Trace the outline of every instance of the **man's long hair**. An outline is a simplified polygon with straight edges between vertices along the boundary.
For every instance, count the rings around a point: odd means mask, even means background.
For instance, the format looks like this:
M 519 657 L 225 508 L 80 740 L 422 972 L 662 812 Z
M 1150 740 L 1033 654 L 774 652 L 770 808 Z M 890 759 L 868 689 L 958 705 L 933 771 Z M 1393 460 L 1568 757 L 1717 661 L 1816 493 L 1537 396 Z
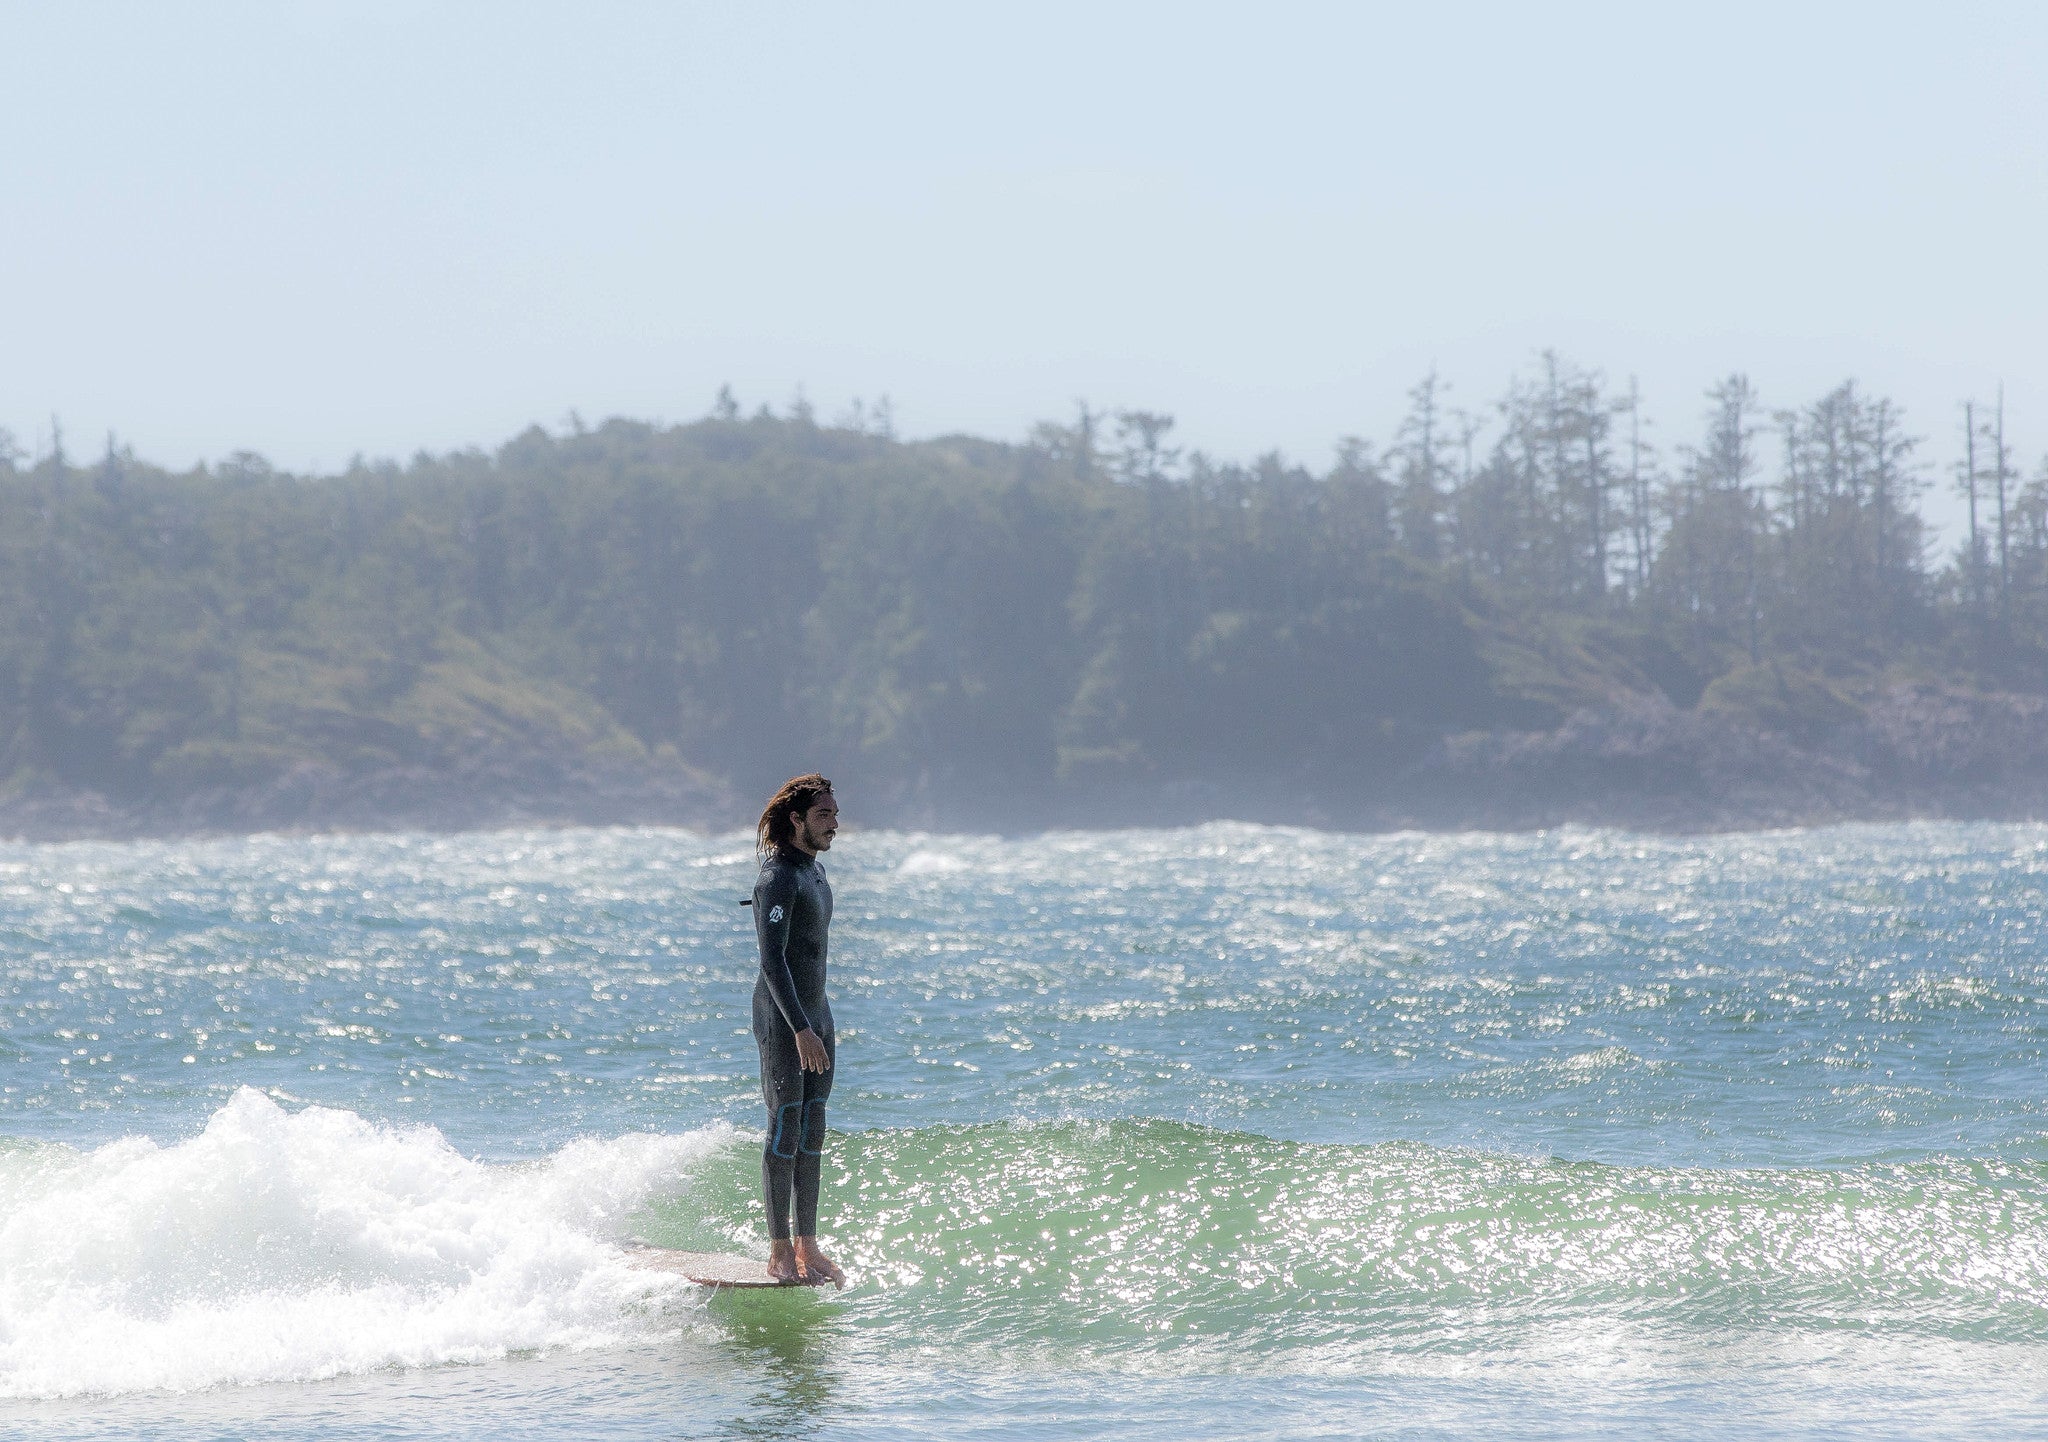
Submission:
M 795 852 L 795 826 L 792 813 L 806 814 L 820 797 L 832 794 L 832 783 L 817 772 L 795 777 L 784 783 L 766 805 L 757 825 L 757 849 L 764 854 L 770 851 Z

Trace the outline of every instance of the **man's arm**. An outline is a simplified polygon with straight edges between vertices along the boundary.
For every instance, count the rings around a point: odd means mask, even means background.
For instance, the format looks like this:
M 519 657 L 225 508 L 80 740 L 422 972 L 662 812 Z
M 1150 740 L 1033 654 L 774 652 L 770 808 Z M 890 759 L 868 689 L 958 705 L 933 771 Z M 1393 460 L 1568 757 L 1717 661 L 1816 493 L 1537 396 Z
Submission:
M 762 974 L 772 997 L 787 1024 L 798 1034 L 811 1030 L 810 1022 L 799 1000 L 787 956 L 796 888 L 794 878 L 779 868 L 771 870 L 755 887 L 754 906 Z

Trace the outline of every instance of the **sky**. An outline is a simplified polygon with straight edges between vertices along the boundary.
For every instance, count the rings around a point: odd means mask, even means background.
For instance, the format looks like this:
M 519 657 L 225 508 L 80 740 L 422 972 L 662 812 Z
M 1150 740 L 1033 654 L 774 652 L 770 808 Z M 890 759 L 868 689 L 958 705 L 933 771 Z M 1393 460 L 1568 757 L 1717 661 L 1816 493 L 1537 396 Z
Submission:
M 144 458 L 179 467 L 249 449 L 292 471 L 501 442 L 525 427 L 620 415 L 673 422 L 704 415 L 723 383 L 749 408 L 807 397 L 823 420 L 886 394 L 901 434 L 1018 437 L 1080 402 L 1173 413 L 1180 442 L 1235 461 L 1273 450 L 1320 468 L 1341 436 L 1390 440 L 1412 385 L 1434 368 L 1457 403 L 1481 414 L 1548 346 L 1624 388 L 1637 376 L 1660 444 L 1673 449 L 1697 433 L 1707 386 L 1740 369 L 1773 407 L 1803 404 L 1848 378 L 1901 403 L 1944 493 L 1966 399 L 2006 394 L 2009 432 L 2029 473 L 2048 449 L 2048 7 L 2035 4 L 1087 4 L 710 3 L 265 0 L 248 4 L 0 0 L 0 421 L 29 452 L 48 448 L 55 416 L 72 455 L 99 453 L 110 431 Z

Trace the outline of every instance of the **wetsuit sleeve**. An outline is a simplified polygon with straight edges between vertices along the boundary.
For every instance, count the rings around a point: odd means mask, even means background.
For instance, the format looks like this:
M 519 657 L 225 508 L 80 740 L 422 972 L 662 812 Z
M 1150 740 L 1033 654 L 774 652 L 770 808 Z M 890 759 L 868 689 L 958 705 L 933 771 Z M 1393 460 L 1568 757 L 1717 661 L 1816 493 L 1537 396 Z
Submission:
M 795 981 L 787 959 L 787 949 L 792 924 L 796 886 L 795 878 L 785 869 L 777 867 L 766 872 L 755 887 L 753 908 L 759 941 L 761 973 L 773 1000 L 794 1033 L 810 1028 L 808 1017 L 798 999 Z

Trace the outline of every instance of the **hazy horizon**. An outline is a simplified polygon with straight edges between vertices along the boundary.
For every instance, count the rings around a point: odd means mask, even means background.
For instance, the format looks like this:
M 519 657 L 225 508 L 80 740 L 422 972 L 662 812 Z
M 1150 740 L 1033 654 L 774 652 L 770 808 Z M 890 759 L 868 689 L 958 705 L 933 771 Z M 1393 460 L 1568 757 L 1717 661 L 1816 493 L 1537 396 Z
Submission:
M 1458 405 L 1484 407 L 1547 346 L 1625 386 L 1633 373 L 1666 449 L 1695 435 L 1707 386 L 1742 369 L 1770 405 L 1804 405 L 1846 378 L 1902 403 L 1937 483 L 1927 513 L 1953 531 L 1949 473 L 1964 399 L 2005 391 L 2018 462 L 2031 474 L 2048 442 L 2048 387 L 2034 347 L 2048 292 L 2031 250 L 2048 217 L 2041 175 L 2048 108 L 2033 77 L 2048 46 L 2048 17 L 2029 7 L 1722 7 L 1700 18 L 1611 6 L 1263 9 L 1037 6 L 1028 15 L 899 5 L 845 12 L 816 7 L 322 4 L 0 7 L 16 69 L 1 105 L 0 180 L 15 212 L 0 241 L 10 288 L 0 422 L 33 448 L 60 417 L 74 455 L 96 452 L 108 430 L 171 467 L 254 449 L 290 471 L 484 445 L 569 415 L 689 421 L 729 382 L 747 409 L 805 394 L 823 420 L 887 394 L 904 437 L 964 432 L 1011 440 L 1087 401 L 1174 413 L 1181 443 L 1240 462 L 1268 449 L 1320 466 L 1343 435 L 1390 440 L 1411 385 L 1435 367 Z

